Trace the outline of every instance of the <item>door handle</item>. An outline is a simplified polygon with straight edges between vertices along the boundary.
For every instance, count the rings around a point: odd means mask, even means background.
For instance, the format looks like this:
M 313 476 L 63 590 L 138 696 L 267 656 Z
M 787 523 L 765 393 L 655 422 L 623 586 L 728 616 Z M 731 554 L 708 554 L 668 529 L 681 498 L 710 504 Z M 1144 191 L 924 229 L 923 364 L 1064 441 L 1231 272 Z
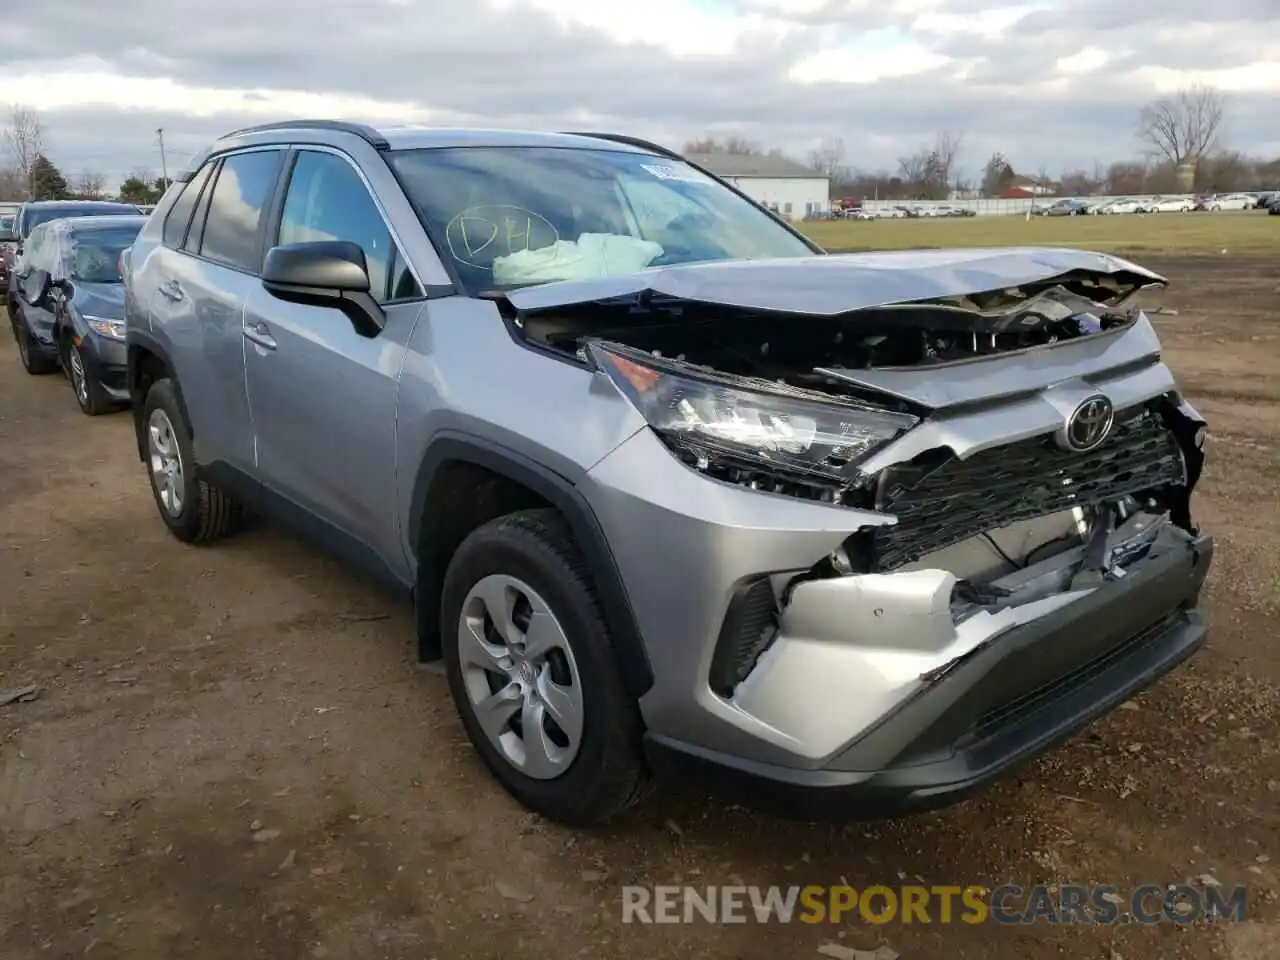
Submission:
M 278 345 L 271 335 L 268 327 L 264 322 L 246 320 L 242 326 L 242 333 L 245 338 L 267 350 L 275 350 Z
M 185 297 L 183 291 L 177 280 L 171 280 L 159 286 L 159 292 L 168 299 L 175 302 L 180 301 Z

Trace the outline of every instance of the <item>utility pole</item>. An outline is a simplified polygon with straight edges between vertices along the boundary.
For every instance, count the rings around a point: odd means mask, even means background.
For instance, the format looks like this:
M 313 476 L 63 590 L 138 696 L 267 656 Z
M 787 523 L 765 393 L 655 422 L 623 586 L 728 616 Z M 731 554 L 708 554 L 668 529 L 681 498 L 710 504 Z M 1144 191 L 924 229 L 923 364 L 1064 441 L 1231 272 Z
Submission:
M 157 128 L 157 132 L 159 143 L 160 156 L 162 168 L 162 178 L 163 188 L 161 192 L 169 187 L 169 180 L 167 174 L 167 166 L 163 135 L 163 128 Z

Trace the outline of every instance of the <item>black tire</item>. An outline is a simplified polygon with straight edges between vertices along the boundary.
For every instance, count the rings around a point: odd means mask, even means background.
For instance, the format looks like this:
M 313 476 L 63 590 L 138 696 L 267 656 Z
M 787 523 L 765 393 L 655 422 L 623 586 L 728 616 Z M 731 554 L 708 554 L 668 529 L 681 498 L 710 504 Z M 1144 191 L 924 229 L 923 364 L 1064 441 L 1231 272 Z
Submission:
M 91 366 L 69 332 L 60 338 L 61 365 L 72 388 L 73 395 L 81 411 L 88 416 L 97 416 L 114 409 L 114 405 L 103 389 L 97 377 L 93 374 Z M 73 353 L 80 364 L 80 374 L 74 372 Z
M 183 542 L 197 544 L 214 541 L 233 533 L 239 526 L 243 516 L 243 506 L 230 495 L 203 478 L 193 456 L 190 429 L 182 413 L 172 380 L 162 379 L 152 384 L 145 397 L 141 421 L 143 430 L 148 432 L 153 412 L 159 410 L 168 418 L 179 451 L 182 468 L 182 507 L 176 516 L 166 508 L 157 485 L 148 447 L 146 463 L 149 482 L 160 516 L 172 533 Z M 144 446 L 150 441 L 144 434 Z
M 444 659 L 450 691 L 469 737 L 490 772 L 508 793 L 529 809 L 565 825 L 584 826 L 607 820 L 641 800 L 652 782 L 641 746 L 643 726 L 636 701 L 626 693 L 618 672 L 616 654 L 599 606 L 592 580 L 562 516 L 553 509 L 523 511 L 496 519 L 471 532 L 452 557 L 444 581 L 441 610 L 441 632 Z M 490 574 L 505 574 L 523 581 L 543 598 L 560 622 L 573 653 L 582 687 L 584 723 L 580 749 L 565 772 L 554 779 L 535 779 L 518 770 L 490 742 L 476 718 L 464 684 L 458 649 L 458 627 L 464 601 L 474 585 Z
M 11 322 L 15 339 L 19 349 L 19 358 L 25 371 L 30 375 L 37 376 L 52 374 L 59 369 L 57 359 L 40 356 L 35 353 L 35 343 L 32 335 L 25 325 L 15 317 Z

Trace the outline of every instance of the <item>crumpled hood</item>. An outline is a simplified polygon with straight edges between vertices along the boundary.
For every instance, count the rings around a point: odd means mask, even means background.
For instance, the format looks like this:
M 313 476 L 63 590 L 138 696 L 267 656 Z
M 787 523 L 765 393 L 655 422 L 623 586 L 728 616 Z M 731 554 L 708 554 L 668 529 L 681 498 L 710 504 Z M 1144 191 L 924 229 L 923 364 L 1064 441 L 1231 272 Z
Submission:
M 105 284 L 77 282 L 75 292 L 74 305 L 83 314 L 114 320 L 124 320 L 124 285 L 120 283 Z
M 1107 283 L 1122 295 L 1153 284 L 1167 284 L 1166 278 L 1121 258 L 1095 252 L 1061 248 L 1023 247 L 903 251 L 823 255 L 785 259 L 722 261 L 653 268 L 622 276 L 594 280 L 554 282 L 511 291 L 506 298 L 518 311 L 527 312 L 646 294 L 748 309 L 830 316 L 873 307 L 962 296 L 1054 281 L 1068 275 L 1084 275 Z

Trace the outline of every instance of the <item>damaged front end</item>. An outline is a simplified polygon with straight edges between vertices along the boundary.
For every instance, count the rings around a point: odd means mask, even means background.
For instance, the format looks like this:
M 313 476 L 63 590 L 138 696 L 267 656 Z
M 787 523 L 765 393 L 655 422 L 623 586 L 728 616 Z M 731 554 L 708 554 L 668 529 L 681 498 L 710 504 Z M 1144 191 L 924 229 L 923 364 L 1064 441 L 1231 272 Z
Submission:
M 1205 423 L 1179 396 L 1148 318 L 1128 303 L 1136 291 L 1164 280 L 1123 261 L 1072 251 L 997 251 L 948 261 L 943 254 L 901 255 L 846 258 L 847 288 L 840 288 L 829 257 L 808 276 L 816 286 L 792 299 L 769 284 L 745 293 L 732 285 L 732 271 L 699 275 L 697 266 L 592 300 L 540 290 L 517 318 L 523 336 L 545 348 L 571 354 L 607 376 L 634 405 L 672 453 L 692 469 L 725 484 L 850 510 L 851 531 L 840 547 L 805 570 L 769 571 L 737 585 L 708 670 L 711 690 L 801 744 L 809 757 L 826 756 L 847 740 L 848 730 L 778 692 L 813 685 L 816 666 L 839 687 L 853 671 L 874 672 L 882 684 L 853 709 L 864 725 L 945 676 L 1007 632 L 1041 620 L 1177 550 L 1200 550 L 1188 503 L 1202 465 Z M 1033 668 L 994 699 L 1021 696 L 1045 676 Z M 910 296 L 913 275 L 926 296 Z M 802 282 L 805 266 L 785 270 Z M 1197 587 L 1204 568 L 1192 557 Z

